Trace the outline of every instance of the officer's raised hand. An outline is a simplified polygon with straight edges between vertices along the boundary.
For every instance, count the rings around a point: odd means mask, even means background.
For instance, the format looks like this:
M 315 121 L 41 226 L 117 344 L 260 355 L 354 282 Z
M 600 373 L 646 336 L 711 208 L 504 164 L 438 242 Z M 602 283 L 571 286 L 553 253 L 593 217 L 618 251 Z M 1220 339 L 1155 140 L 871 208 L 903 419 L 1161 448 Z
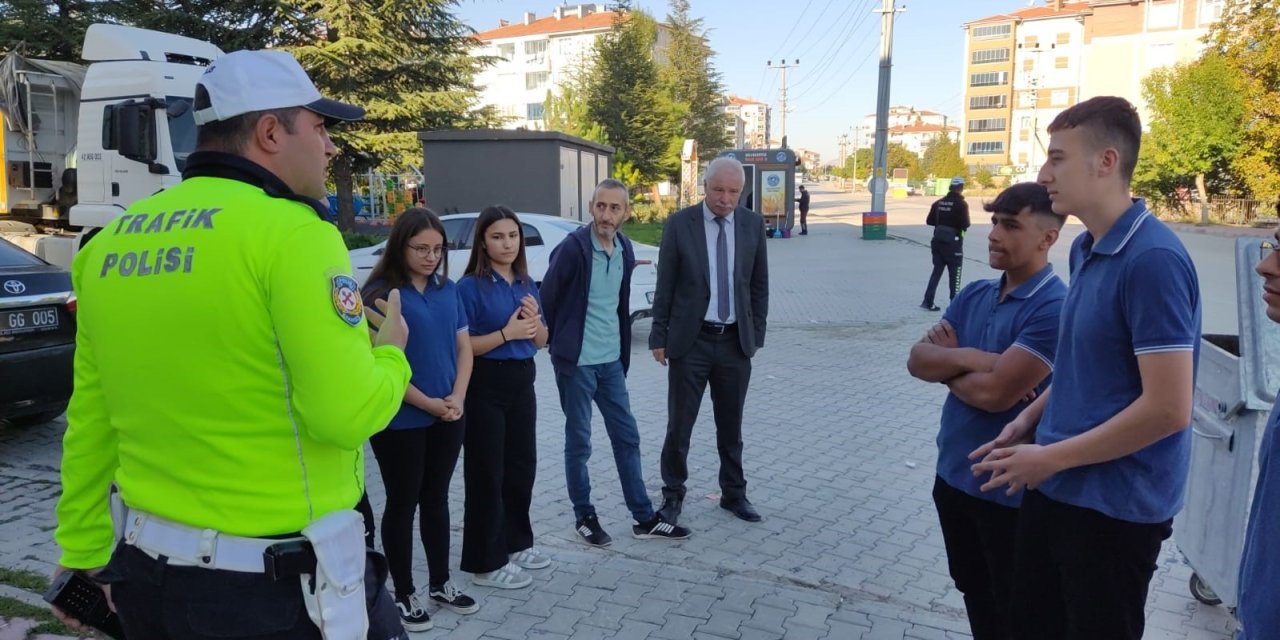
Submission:
M 375 346 L 391 345 L 403 350 L 406 344 L 409 330 L 401 312 L 401 300 L 399 290 L 392 289 L 389 293 L 385 304 L 376 304 L 385 315 L 378 324 L 378 329 L 374 342 Z

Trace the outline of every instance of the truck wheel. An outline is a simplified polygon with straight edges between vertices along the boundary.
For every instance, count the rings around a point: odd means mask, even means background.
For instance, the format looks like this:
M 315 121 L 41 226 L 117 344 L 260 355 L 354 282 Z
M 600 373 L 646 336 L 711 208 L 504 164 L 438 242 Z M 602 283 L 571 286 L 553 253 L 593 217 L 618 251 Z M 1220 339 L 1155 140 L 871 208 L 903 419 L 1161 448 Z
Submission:
M 1201 578 L 1198 574 L 1193 572 L 1189 581 L 1189 589 L 1193 597 L 1198 601 L 1204 604 L 1212 606 L 1220 605 L 1222 601 L 1217 595 Z

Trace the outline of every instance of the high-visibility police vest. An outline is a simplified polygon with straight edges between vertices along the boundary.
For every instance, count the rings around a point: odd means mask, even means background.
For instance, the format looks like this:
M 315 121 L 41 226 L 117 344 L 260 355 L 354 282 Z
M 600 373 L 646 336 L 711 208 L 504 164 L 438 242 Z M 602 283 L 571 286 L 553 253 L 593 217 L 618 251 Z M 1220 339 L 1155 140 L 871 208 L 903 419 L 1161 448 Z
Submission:
M 400 406 L 411 375 L 405 356 L 395 347 L 371 348 L 357 288 L 340 233 L 304 201 L 271 196 L 288 188 L 259 166 L 231 155 L 194 153 L 190 161 L 215 165 L 213 170 L 134 204 L 79 252 L 72 268 L 78 308 L 74 392 L 68 412 L 56 537 L 65 567 L 86 568 L 105 565 L 114 545 L 106 495 L 114 479 L 127 505 L 177 522 L 241 536 L 260 537 L 300 531 L 312 520 L 337 509 L 353 508 L 364 488 L 363 442 L 386 425 Z

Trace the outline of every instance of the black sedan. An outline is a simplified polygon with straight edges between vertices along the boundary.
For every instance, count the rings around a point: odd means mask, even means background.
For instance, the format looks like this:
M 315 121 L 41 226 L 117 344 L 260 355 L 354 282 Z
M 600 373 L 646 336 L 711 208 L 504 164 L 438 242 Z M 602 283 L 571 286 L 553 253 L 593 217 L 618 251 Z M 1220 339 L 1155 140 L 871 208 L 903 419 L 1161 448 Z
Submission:
M 0 421 L 15 425 L 37 424 L 54 419 L 65 411 L 73 386 L 73 359 L 76 328 L 75 317 L 75 299 L 69 273 L 0 238 Z

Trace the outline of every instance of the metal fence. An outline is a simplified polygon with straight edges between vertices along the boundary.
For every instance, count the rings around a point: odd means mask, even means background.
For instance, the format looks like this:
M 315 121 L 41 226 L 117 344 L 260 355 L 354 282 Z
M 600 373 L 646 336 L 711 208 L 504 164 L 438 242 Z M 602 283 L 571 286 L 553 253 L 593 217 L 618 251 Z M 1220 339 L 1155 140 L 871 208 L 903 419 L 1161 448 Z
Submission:
M 1247 199 L 1210 197 L 1208 201 L 1209 217 L 1211 223 L 1245 226 L 1264 226 L 1277 223 L 1275 203 L 1261 200 Z M 1161 199 L 1148 199 L 1148 207 L 1159 217 L 1166 220 L 1182 222 L 1201 222 L 1201 204 L 1198 198 L 1181 198 L 1172 196 Z

